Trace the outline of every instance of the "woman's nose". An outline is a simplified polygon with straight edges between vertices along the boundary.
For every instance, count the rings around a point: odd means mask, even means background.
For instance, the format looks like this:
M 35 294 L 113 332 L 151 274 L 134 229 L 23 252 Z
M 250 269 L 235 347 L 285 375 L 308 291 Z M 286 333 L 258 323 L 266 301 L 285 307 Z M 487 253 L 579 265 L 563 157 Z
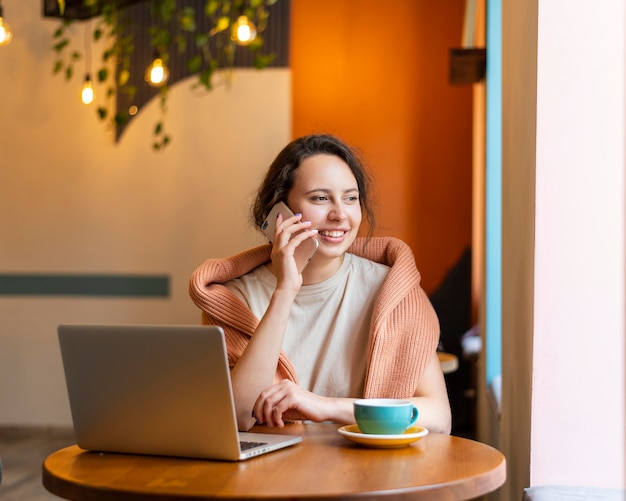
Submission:
M 345 213 L 344 209 L 341 204 L 333 204 L 333 205 L 329 213 L 329 217 L 334 220 L 339 220 L 345 217 Z

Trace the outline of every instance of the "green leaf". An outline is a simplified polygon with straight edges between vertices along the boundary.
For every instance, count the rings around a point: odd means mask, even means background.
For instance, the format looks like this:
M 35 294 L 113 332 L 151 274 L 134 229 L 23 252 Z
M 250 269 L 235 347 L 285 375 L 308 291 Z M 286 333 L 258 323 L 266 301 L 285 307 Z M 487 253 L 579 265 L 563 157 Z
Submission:
M 221 3 L 216 0 L 208 0 L 205 6 L 205 14 L 208 18 L 209 17 L 213 16 L 217 11 Z
M 200 73 L 199 77 L 199 81 L 207 90 L 211 90 L 212 86 L 211 82 L 213 71 L 210 65 L 209 68 L 206 69 Z
M 160 16 L 163 21 L 168 22 L 171 18 L 176 6 L 176 0 L 160 0 L 160 7 L 159 12 Z
M 107 68 L 104 67 L 99 70 L 98 69 L 97 75 L 98 81 L 101 82 L 101 83 L 106 81 L 108 77 L 108 73 L 109 73 Z
M 105 62 L 113 56 L 115 52 L 114 51 L 114 47 L 103 52 L 102 56 L 102 60 Z
M 62 51 L 69 43 L 69 39 L 65 38 L 53 45 L 53 48 L 57 53 Z
M 162 122 L 157 122 L 154 129 L 154 135 L 160 135 L 163 129 L 163 125 Z
M 133 85 L 130 85 L 125 87 L 125 92 L 128 96 L 131 101 L 134 100 L 135 97 L 137 92 L 137 86 Z
M 262 48 L 264 41 L 262 37 L 257 35 L 257 37 L 250 42 L 247 47 L 250 52 L 257 52 Z
M 67 66 L 65 72 L 65 76 L 66 80 L 70 80 L 72 78 L 73 74 L 73 69 L 71 66 Z
M 197 27 L 195 17 L 195 11 L 189 7 L 184 10 L 183 16 L 181 17 L 180 24 L 182 30 L 184 31 L 191 32 L 196 31 Z
M 121 87 L 125 86 L 129 80 L 130 76 L 130 71 L 126 70 L 123 70 L 119 72 L 118 81 L 118 85 Z
M 105 120 L 108 114 L 108 112 L 106 108 L 102 107 L 98 107 L 97 109 L 97 113 L 99 117 L 100 120 Z
M 270 65 L 273 61 L 275 58 L 275 54 L 266 54 L 268 55 L 261 54 L 257 54 L 254 61 L 254 65 L 256 69 L 263 69 Z
M 197 54 L 187 61 L 187 66 L 190 73 L 194 74 L 200 71 L 202 63 L 202 59 L 201 55 Z
M 157 29 L 159 30 L 154 30 L 153 34 L 151 38 L 151 45 L 154 47 L 167 47 L 171 43 L 172 37 L 167 29 Z
M 166 86 L 160 88 L 160 98 L 159 103 L 162 110 L 165 111 L 166 109 L 167 98 L 168 92 L 168 87 L 166 84 Z
M 62 36 L 64 32 L 65 31 L 63 26 L 61 26 L 54 32 L 53 37 L 54 38 L 58 38 Z
M 207 34 L 205 33 L 199 33 L 195 37 L 194 36 L 195 40 L 196 47 L 201 47 L 205 45 L 208 42 L 209 38 Z
M 230 18 L 227 16 L 223 16 L 218 19 L 218 20 L 215 27 L 212 31 L 215 33 L 218 33 L 227 29 L 230 23 Z
M 104 34 L 102 29 L 98 28 L 96 28 L 93 32 L 93 40 L 96 41 L 100 40 Z
M 74 61 L 80 60 L 81 59 L 81 55 L 78 51 L 74 51 L 71 55 L 71 59 Z
M 56 74 L 60 72 L 63 68 L 63 62 L 60 60 L 56 60 L 53 69 L 53 74 Z
M 116 126 L 120 126 L 126 123 L 128 119 L 128 117 L 127 113 L 121 112 L 117 112 L 114 118 L 114 121 Z
M 128 47 L 132 44 L 133 40 L 133 36 L 129 35 L 121 38 L 120 39 L 120 44 L 124 46 L 124 47 Z

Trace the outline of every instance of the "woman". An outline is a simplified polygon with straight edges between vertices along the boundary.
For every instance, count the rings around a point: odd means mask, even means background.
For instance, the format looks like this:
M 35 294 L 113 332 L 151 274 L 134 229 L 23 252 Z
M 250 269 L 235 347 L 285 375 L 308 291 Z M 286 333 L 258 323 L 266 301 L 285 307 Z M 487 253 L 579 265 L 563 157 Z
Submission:
M 401 398 L 413 401 L 420 411 L 417 423 L 432 431 L 450 433 L 451 422 L 450 409 L 444 379 L 436 353 L 439 336 L 438 318 L 419 284 L 420 278 L 409 246 L 394 238 L 356 238 L 365 214 L 370 234 L 375 223 L 371 209 L 368 176 L 354 152 L 337 138 L 327 135 L 310 135 L 292 141 L 274 160 L 259 190 L 253 209 L 254 222 L 259 228 L 276 202 L 285 202 L 296 215 L 285 218 L 277 216 L 273 245 L 264 245 L 225 259 L 209 259 L 194 272 L 189 286 L 192 299 L 203 311 L 203 323 L 222 326 L 226 335 L 239 429 L 247 430 L 256 423 L 282 427 L 286 420 L 334 421 L 340 423 L 354 423 L 353 402 L 356 398 Z M 306 239 L 317 239 L 320 246 L 300 274 L 294 258 L 295 249 Z

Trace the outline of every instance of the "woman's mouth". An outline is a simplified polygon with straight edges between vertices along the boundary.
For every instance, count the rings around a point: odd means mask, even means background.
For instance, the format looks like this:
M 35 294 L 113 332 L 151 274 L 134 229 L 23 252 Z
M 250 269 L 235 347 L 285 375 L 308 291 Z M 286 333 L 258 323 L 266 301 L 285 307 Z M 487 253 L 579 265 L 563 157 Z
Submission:
M 324 237 L 331 238 L 340 238 L 344 236 L 347 232 L 342 230 L 318 230 L 318 234 Z

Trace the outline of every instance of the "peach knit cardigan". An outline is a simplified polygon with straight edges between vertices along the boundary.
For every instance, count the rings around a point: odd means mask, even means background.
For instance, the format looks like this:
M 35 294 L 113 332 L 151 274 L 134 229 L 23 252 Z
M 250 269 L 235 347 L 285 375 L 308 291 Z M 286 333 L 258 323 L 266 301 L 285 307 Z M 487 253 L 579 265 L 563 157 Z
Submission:
M 420 286 L 420 274 L 416 267 L 412 253 L 408 245 L 397 239 L 386 237 L 378 237 L 368 239 L 358 238 L 350 248 L 349 252 L 392 267 L 374 305 L 371 323 L 367 370 L 363 397 L 368 398 L 406 398 L 412 396 L 423 374 L 427 362 L 435 351 L 439 340 L 439 323 L 435 312 L 426 295 Z M 259 321 L 247 307 L 222 284 L 247 273 L 270 259 L 271 245 L 263 245 L 224 259 L 209 259 L 196 269 L 190 278 L 190 294 L 193 301 L 202 311 L 202 324 L 221 326 L 225 332 L 229 361 L 231 368 L 242 354 Z M 295 370 L 285 354 L 280 353 L 275 380 L 287 379 L 297 382 Z

